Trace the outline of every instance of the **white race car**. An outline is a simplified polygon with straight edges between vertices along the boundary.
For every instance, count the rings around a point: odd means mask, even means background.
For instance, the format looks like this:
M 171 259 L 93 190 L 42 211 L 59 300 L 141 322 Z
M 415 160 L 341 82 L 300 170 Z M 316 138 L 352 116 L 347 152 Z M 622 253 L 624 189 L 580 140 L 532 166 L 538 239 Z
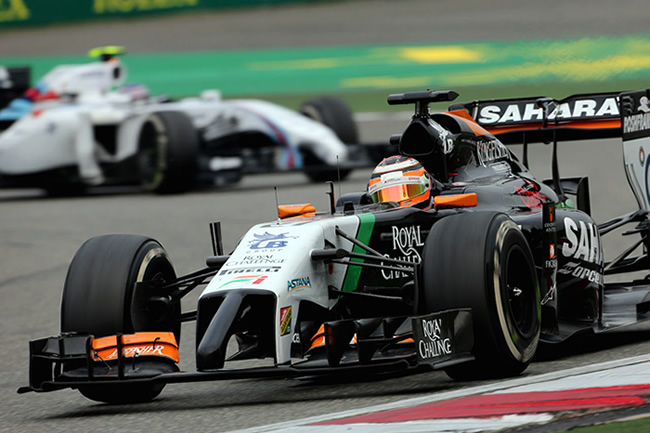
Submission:
M 377 160 L 377 155 L 369 156 L 367 151 L 378 147 L 358 145 L 358 132 L 350 110 L 343 101 L 333 97 L 318 98 L 305 103 L 298 112 L 261 100 L 223 100 L 217 90 L 206 90 L 199 96 L 172 101 L 165 97 L 153 97 L 143 85 L 124 85 L 127 69 L 117 56 L 124 51 L 119 47 L 103 47 L 90 52 L 101 60 L 87 64 L 57 66 L 0 112 L 0 122 L 11 125 L 0 134 L 0 185 L 39 187 L 54 193 L 70 193 L 82 191 L 89 185 L 140 185 L 146 190 L 161 193 L 183 192 L 198 183 L 219 184 L 237 182 L 243 174 L 291 170 L 302 170 L 314 181 L 334 180 L 340 173 L 343 177 L 355 166 L 372 166 Z

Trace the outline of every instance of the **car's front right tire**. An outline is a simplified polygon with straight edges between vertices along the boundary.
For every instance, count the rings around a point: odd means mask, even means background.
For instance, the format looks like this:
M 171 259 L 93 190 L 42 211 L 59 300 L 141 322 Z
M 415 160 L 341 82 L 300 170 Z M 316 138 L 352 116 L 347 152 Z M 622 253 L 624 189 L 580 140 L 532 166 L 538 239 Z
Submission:
M 340 98 L 330 96 L 326 96 L 312 99 L 303 103 L 299 110 L 301 114 L 323 124 L 331 129 L 342 142 L 346 144 L 358 144 L 359 140 L 359 135 L 357 126 L 354 120 L 352 112 L 346 103 Z M 339 170 L 335 167 L 329 168 L 315 167 L 311 169 L 308 168 L 305 173 L 312 182 L 320 182 L 342 180 L 348 177 L 352 170 Z M 305 165 L 322 165 L 318 158 L 310 152 L 306 152 L 305 156 Z
M 162 194 L 183 193 L 190 189 L 196 181 L 199 149 L 199 138 L 190 118 L 184 112 L 170 111 L 163 111 L 150 114 L 144 122 L 138 138 L 138 154 L 136 155 L 141 185 L 144 190 Z

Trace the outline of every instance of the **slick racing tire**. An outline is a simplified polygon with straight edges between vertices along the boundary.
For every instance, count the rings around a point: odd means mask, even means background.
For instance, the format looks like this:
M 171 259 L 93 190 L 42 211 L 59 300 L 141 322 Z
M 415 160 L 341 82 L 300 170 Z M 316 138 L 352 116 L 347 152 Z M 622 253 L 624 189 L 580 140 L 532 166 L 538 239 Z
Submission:
M 185 192 L 190 189 L 196 180 L 199 148 L 199 137 L 189 117 L 182 112 L 168 111 L 151 113 L 144 122 L 139 136 L 138 145 L 137 163 L 142 187 L 147 191 L 163 194 L 180 193 Z
M 507 377 L 517 375 L 525 370 L 536 352 L 539 340 L 541 317 L 539 286 L 531 251 L 524 235 L 515 223 L 506 215 L 495 212 L 469 212 L 445 217 L 434 224 L 426 240 L 423 252 L 422 281 L 422 290 L 420 294 L 420 308 L 423 313 L 470 307 L 474 326 L 474 361 L 450 367 L 446 371 L 451 378 L 461 380 Z
M 92 334 L 97 337 L 146 331 L 174 332 L 178 342 L 180 338 L 180 305 L 167 302 L 165 294 L 159 292 L 160 285 L 144 286 L 135 283 L 154 280 L 169 281 L 175 278 L 174 268 L 166 252 L 160 243 L 150 238 L 136 235 L 116 234 L 95 237 L 88 240 L 80 247 L 70 264 L 64 286 L 61 307 L 61 331 Z M 152 400 L 162 391 L 164 384 L 125 384 L 96 387 L 80 387 L 80 392 L 91 400 L 112 403 L 132 403 Z
M 305 102 L 299 109 L 300 113 L 329 127 L 344 144 L 355 144 L 359 143 L 359 135 L 357 126 L 354 120 L 352 112 L 344 101 L 335 97 L 320 97 Z M 334 169 L 312 170 L 306 170 L 306 174 L 313 182 L 336 181 L 340 175 L 341 181 L 350 175 L 351 170 L 340 170 L 333 168 Z M 323 164 L 313 155 L 309 154 L 305 156 L 305 165 L 310 165 Z

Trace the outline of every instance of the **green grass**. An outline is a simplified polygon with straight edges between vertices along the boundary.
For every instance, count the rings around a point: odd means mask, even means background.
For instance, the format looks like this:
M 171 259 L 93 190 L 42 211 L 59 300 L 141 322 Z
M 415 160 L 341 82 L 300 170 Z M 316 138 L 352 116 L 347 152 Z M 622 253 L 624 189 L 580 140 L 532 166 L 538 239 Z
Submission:
M 627 421 L 620 421 L 591 426 L 581 427 L 570 429 L 570 433 L 646 433 L 650 431 L 650 417 L 646 417 Z M 559 430 L 552 433 L 559 433 L 566 432 L 566 430 Z

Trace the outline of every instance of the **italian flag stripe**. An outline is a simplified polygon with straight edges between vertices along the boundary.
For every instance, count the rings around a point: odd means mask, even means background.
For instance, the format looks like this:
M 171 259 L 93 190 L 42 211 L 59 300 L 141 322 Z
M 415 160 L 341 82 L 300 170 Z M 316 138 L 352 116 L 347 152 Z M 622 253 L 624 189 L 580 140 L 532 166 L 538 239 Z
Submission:
M 356 239 L 361 242 L 367 245 L 368 244 L 374 227 L 375 219 L 374 214 L 369 213 L 359 215 L 360 225 L 357 234 Z M 356 290 L 360 278 L 362 267 L 353 265 L 348 267 L 342 290 L 350 292 Z M 353 248 L 352 252 L 357 253 L 365 253 L 364 249 L 356 245 Z M 349 262 L 358 262 L 362 263 L 365 260 L 357 258 L 352 258 Z

